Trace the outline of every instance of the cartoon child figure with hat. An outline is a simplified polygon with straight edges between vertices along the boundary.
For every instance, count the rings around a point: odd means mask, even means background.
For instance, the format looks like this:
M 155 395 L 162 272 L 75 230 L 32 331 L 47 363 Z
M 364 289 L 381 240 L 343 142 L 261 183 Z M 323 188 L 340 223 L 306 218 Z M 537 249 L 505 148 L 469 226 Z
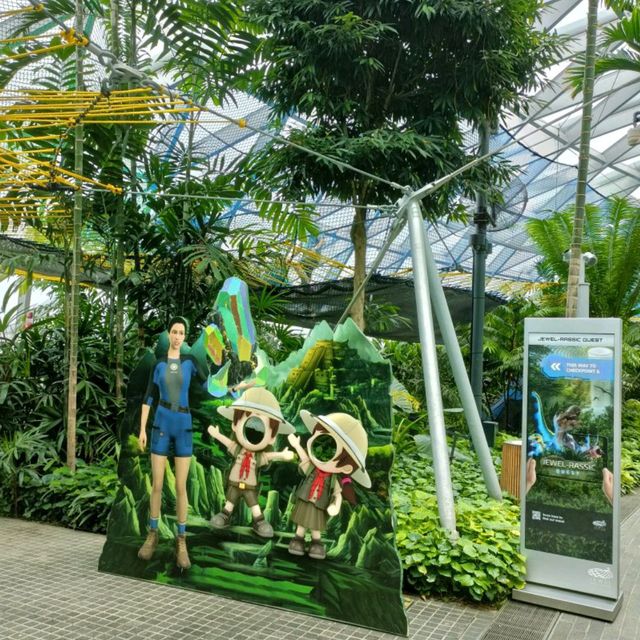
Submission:
M 258 502 L 258 487 L 259 469 L 274 460 L 292 460 L 294 456 L 293 452 L 287 448 L 281 452 L 266 450 L 275 443 L 278 434 L 292 434 L 296 430 L 284 419 L 275 396 L 263 387 L 251 387 L 229 406 L 218 407 L 218 413 L 232 421 L 233 438 L 229 438 L 222 434 L 218 426 L 210 425 L 207 432 L 225 447 L 234 459 L 227 482 L 226 503 L 222 511 L 212 517 L 210 525 L 215 529 L 223 529 L 228 526 L 230 517 L 239 499 L 244 499 L 252 514 L 254 533 L 263 538 L 272 538 L 274 534 L 272 526 L 265 520 Z
M 305 532 L 310 529 L 312 538 L 308 553 L 309 557 L 320 560 L 326 558 L 326 550 L 321 540 L 321 534 L 326 528 L 329 517 L 337 515 L 341 508 L 343 496 L 355 504 L 355 495 L 350 481 L 355 481 L 365 488 L 371 488 L 371 481 L 365 467 L 368 442 L 366 431 L 358 420 L 345 413 L 334 413 L 316 416 L 302 409 L 300 416 L 311 434 L 305 449 L 301 448 L 299 436 L 292 434 L 288 436 L 289 442 L 298 454 L 300 460 L 299 467 L 305 478 L 296 489 L 296 501 L 290 518 L 297 526 L 295 534 L 288 547 L 289 553 L 300 556 L 305 554 Z

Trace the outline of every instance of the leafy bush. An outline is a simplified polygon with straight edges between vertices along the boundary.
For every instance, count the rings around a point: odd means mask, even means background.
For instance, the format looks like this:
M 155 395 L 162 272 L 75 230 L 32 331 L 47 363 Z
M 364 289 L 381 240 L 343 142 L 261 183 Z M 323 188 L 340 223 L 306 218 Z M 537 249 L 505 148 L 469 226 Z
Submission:
M 460 539 L 452 542 L 445 531 L 440 527 L 433 472 L 428 459 L 418 459 L 400 455 L 397 463 L 393 497 L 398 521 L 397 542 L 405 570 L 405 581 L 408 588 L 422 595 L 455 595 L 481 602 L 498 602 L 505 599 L 513 588 L 522 587 L 525 570 L 525 559 L 519 552 L 519 507 L 508 499 L 501 503 L 487 498 L 480 472 L 475 464 L 456 460 L 452 463 L 453 487 L 456 503 L 457 526 Z
M 107 520 L 115 497 L 118 484 L 116 461 L 108 458 L 103 463 L 88 465 L 81 460 L 77 460 L 77 470 L 74 475 L 66 466 L 58 467 L 49 474 L 43 476 L 40 483 L 32 486 L 23 497 L 23 510 L 22 514 L 25 518 L 56 523 L 70 528 L 102 533 L 106 532 Z
M 17 516 L 21 513 L 25 490 L 29 487 L 41 485 L 41 475 L 49 460 L 58 460 L 53 445 L 47 440 L 46 435 L 33 428 L 26 430 L 0 434 L 0 514 Z
M 394 422 L 392 434 L 392 443 L 397 454 L 406 453 L 416 453 L 416 442 L 415 437 L 425 433 L 428 429 L 427 417 L 425 413 L 415 414 L 410 417 L 400 411 L 394 411 Z
M 29 330 L 16 332 L 11 338 L 0 340 L 0 410 L 3 414 L 2 431 L 10 434 L 35 428 L 44 435 L 59 452 L 65 449 L 66 380 L 68 373 L 65 358 L 66 333 L 63 312 L 59 303 L 38 307 L 38 320 Z M 112 338 L 110 328 L 102 321 L 106 311 L 104 301 L 94 292 L 83 292 L 80 307 L 77 402 L 77 455 L 89 462 L 114 455 L 117 442 L 116 427 L 121 406 L 116 399 L 114 389 L 114 370 L 109 353 Z M 130 361 L 134 355 L 133 338 L 130 334 L 126 351 L 127 356 Z
M 622 413 L 622 436 L 621 459 L 621 490 L 623 494 L 627 494 L 633 489 L 640 486 L 640 401 L 633 399 L 624 402 Z
M 422 371 L 421 348 L 419 343 L 411 343 L 389 340 L 381 340 L 378 344 L 382 356 L 390 361 L 394 376 L 421 405 L 425 406 L 425 399 L 424 380 Z M 457 390 L 444 345 L 437 345 L 437 353 L 441 387 L 445 407 L 456 407 L 461 406 Z

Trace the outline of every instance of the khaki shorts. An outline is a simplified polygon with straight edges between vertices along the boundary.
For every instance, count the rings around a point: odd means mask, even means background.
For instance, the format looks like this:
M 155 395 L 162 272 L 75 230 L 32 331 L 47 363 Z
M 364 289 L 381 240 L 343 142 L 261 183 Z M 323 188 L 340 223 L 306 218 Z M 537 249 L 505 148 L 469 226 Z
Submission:
M 241 497 L 244 499 L 248 507 L 252 507 L 258 505 L 258 498 L 257 487 L 247 485 L 244 483 L 230 483 L 229 481 L 226 494 L 226 499 L 235 505 Z

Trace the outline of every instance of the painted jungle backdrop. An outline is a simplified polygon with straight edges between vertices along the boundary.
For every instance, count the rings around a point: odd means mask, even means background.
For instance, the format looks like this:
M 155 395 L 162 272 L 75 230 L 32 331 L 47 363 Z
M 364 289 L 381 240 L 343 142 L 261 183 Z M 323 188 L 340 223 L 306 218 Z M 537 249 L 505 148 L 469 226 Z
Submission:
M 401 566 L 395 543 L 389 489 L 392 460 L 391 431 L 390 366 L 350 320 L 333 331 L 325 322 L 317 326 L 299 349 L 277 366 L 268 368 L 266 387 L 277 397 L 284 417 L 293 424 L 303 441 L 310 435 L 299 416 L 300 408 L 317 415 L 343 411 L 358 419 L 367 430 L 369 447 L 365 463 L 373 485 L 367 490 L 354 483 L 358 505 L 344 503 L 338 515 L 330 519 L 323 537 L 328 556 L 323 560 L 292 556 L 287 549 L 296 528 L 289 518 L 294 502 L 293 493 L 300 480 L 297 461 L 275 461 L 261 471 L 259 502 L 265 517 L 276 533 L 271 540 L 260 539 L 252 530 L 250 509 L 240 500 L 233 513 L 230 528 L 215 532 L 209 525 L 210 518 L 221 510 L 225 501 L 225 481 L 232 459 L 207 433 L 207 426 L 214 422 L 229 436 L 231 424 L 216 412 L 218 405 L 232 403 L 232 397 L 214 398 L 203 389 L 193 388 L 191 404 L 193 419 L 194 450 L 187 485 L 189 508 L 187 539 L 192 565 L 188 571 L 177 568 L 175 561 L 175 484 L 169 458 L 163 487 L 159 547 L 150 562 L 136 556 L 147 530 L 151 476 L 149 454 L 140 450 L 138 443 L 140 407 L 156 354 L 147 353 L 131 377 L 127 394 L 127 413 L 121 425 L 121 452 L 118 470 L 120 483 L 108 525 L 107 540 L 100 559 L 100 570 L 289 609 L 398 634 L 406 634 L 407 626 L 401 595 Z M 205 365 L 202 335 L 189 351 Z M 284 436 L 280 435 L 275 450 L 288 446 Z M 164 347 L 160 341 L 156 350 L 159 354 Z

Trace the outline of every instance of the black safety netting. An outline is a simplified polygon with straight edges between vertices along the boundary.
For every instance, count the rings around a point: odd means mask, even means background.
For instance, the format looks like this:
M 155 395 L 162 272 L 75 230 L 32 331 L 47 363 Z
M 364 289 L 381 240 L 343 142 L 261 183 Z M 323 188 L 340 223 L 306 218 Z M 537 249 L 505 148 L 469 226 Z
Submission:
M 40 242 L 0 234 L 0 261 L 8 268 L 35 273 L 37 277 L 56 280 L 62 279 L 65 273 L 69 273 L 71 268 L 71 253 Z M 105 288 L 111 287 L 111 272 L 104 267 L 102 256 L 85 256 L 79 272 L 78 283 Z
M 367 322 L 366 333 L 371 336 L 406 341 L 419 341 L 418 333 L 414 281 L 410 278 L 399 278 L 374 275 L 367 284 L 365 293 L 367 305 L 364 318 Z M 292 324 L 302 327 L 313 328 L 319 321 L 325 321 L 334 326 L 342 315 L 352 296 L 353 280 L 349 278 L 327 282 L 288 287 L 281 287 L 275 290 L 284 304 L 285 315 Z M 468 289 L 461 286 L 444 286 L 445 296 L 454 324 L 471 323 L 471 297 Z M 505 300 L 504 296 L 491 292 L 485 299 L 486 309 L 490 310 Z M 440 340 L 440 335 L 436 324 L 436 339 Z

